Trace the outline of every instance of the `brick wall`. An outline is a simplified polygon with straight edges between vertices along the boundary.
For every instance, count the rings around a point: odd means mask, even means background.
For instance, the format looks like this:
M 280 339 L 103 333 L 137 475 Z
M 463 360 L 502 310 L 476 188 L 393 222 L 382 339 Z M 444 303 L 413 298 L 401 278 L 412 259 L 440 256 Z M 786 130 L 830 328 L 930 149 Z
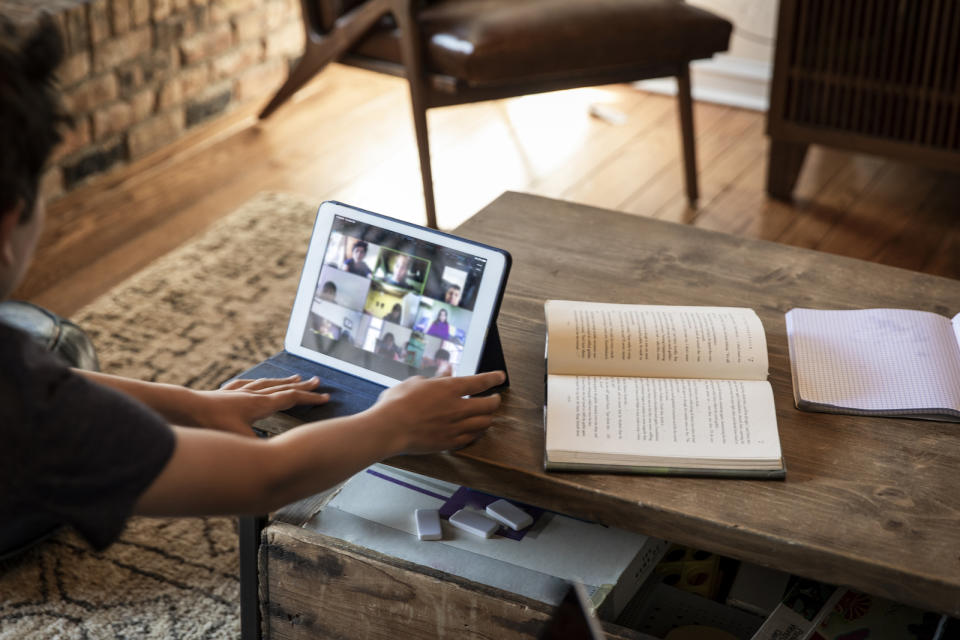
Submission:
M 215 118 L 248 101 L 265 101 L 285 77 L 291 60 L 303 53 L 303 33 L 298 0 L 0 0 L 0 12 L 28 24 L 42 9 L 55 15 L 64 35 L 68 55 L 58 73 L 66 108 L 76 122 L 54 157 L 42 184 L 49 197 L 56 197 L 94 175 L 144 156 L 184 134 L 188 129 Z

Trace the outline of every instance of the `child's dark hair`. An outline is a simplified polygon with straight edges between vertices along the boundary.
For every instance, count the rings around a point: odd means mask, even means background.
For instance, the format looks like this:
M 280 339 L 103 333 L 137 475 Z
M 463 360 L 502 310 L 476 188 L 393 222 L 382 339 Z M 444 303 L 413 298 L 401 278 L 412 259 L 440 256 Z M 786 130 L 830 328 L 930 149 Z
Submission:
M 54 72 L 65 54 L 62 39 L 53 17 L 44 14 L 34 29 L 24 37 L 22 33 L 23 29 L 6 17 L 0 16 L 0 137 L 0 212 L 10 211 L 20 203 L 24 206 L 21 221 L 26 221 L 34 210 L 41 174 L 53 148 L 62 140 L 57 127 L 68 120 L 62 110 L 58 92 L 54 86 Z

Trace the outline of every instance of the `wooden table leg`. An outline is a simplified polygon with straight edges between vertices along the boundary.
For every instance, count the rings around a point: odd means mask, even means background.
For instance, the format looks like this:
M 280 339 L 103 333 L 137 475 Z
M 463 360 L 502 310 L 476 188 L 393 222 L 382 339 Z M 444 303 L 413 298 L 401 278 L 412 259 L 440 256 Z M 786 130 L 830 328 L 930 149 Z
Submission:
M 258 593 L 259 587 L 258 562 L 258 555 L 261 533 L 267 522 L 267 516 L 241 516 L 238 520 L 238 539 L 240 569 L 241 640 L 261 640 L 261 619 Z

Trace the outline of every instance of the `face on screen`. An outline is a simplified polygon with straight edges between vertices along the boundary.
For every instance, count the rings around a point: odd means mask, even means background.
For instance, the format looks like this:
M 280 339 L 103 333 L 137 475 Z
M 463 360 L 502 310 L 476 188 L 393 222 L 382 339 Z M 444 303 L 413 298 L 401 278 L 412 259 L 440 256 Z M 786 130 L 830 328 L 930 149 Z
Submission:
M 433 376 L 457 373 L 467 336 L 485 264 L 483 259 L 340 216 L 335 216 L 301 343 L 304 347 L 399 380 L 415 375 Z

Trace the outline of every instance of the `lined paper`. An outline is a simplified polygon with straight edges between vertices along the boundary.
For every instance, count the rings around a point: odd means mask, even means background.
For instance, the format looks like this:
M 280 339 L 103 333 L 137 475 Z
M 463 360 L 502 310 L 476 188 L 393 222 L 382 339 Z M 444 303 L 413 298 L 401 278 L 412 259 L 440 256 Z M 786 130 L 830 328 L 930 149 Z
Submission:
M 930 312 L 898 309 L 834 310 L 794 309 L 785 314 L 795 389 L 801 401 L 865 411 L 960 410 L 960 348 L 951 319 Z

